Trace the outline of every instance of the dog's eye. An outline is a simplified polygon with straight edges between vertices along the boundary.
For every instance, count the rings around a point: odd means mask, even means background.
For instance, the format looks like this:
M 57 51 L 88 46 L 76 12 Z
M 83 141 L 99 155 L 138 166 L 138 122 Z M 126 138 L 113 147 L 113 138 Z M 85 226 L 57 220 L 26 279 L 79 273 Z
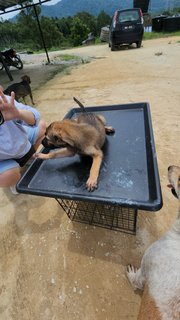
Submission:
M 56 143 L 58 141 L 59 137 L 56 135 L 53 136 L 53 137 Z

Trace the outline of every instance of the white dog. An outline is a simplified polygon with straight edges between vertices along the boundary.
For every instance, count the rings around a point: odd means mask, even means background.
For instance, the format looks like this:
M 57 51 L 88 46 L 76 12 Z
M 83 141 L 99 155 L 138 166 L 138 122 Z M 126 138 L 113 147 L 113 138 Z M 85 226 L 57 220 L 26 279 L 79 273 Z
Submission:
M 127 268 L 127 276 L 134 289 L 138 288 L 142 290 L 144 289 L 138 320 L 180 320 L 180 207 L 177 218 L 172 227 L 164 236 L 154 243 L 148 248 L 143 256 L 140 269 L 136 269 L 130 265 Z M 170 166 L 168 169 L 168 176 L 172 192 L 180 201 L 180 167 L 174 166 Z

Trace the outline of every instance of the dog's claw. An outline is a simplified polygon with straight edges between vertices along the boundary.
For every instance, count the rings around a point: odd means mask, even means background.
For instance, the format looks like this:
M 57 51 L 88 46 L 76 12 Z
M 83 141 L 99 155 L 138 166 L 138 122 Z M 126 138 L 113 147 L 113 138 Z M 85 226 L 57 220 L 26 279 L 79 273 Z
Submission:
M 131 272 L 133 268 L 131 264 L 130 264 L 128 265 L 127 266 L 127 273 L 130 273 Z
M 97 185 L 95 186 L 87 186 L 87 190 L 90 192 L 95 191 L 93 190 L 97 189 Z
M 127 266 L 127 273 L 130 273 L 135 274 L 137 272 L 137 268 L 136 268 L 130 264 Z
M 89 192 L 95 191 L 93 190 L 96 189 L 97 189 L 98 185 L 97 184 L 97 180 L 94 180 L 89 178 L 86 183 L 86 187 Z

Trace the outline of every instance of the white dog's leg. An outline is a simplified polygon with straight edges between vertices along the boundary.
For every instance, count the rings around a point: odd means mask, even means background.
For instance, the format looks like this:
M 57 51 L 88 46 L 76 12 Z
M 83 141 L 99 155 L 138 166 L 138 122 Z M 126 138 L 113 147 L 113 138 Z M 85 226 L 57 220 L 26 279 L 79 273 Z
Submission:
M 133 265 L 129 265 L 128 264 L 126 273 L 128 278 L 128 279 L 130 282 L 134 290 L 139 289 L 143 290 L 145 281 L 144 275 L 143 277 L 142 273 L 141 268 L 138 269 L 132 266 Z

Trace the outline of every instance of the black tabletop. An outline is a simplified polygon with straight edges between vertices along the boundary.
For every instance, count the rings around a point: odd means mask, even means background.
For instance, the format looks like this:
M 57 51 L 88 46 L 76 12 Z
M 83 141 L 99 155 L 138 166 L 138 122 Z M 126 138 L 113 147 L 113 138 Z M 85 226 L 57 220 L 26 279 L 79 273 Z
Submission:
M 92 161 L 89 157 L 80 157 L 79 155 L 69 158 L 59 158 L 41 161 L 40 159 L 35 160 L 28 170 L 24 174 L 17 186 L 19 192 L 57 198 L 63 198 L 75 200 L 94 201 L 112 204 L 113 205 L 117 204 L 123 206 L 153 211 L 159 210 L 162 206 L 162 200 L 154 140 L 149 106 L 148 103 L 139 103 L 135 104 L 93 107 L 86 108 L 87 111 L 104 115 L 107 121 L 107 124 L 115 128 L 115 134 L 107 137 L 104 147 L 103 146 L 104 157 L 100 172 L 98 188 L 92 192 L 88 192 L 85 187 Z M 66 118 L 73 118 L 81 111 L 80 108 L 73 108 L 66 116 Z M 48 150 L 44 149 L 45 153 Z

